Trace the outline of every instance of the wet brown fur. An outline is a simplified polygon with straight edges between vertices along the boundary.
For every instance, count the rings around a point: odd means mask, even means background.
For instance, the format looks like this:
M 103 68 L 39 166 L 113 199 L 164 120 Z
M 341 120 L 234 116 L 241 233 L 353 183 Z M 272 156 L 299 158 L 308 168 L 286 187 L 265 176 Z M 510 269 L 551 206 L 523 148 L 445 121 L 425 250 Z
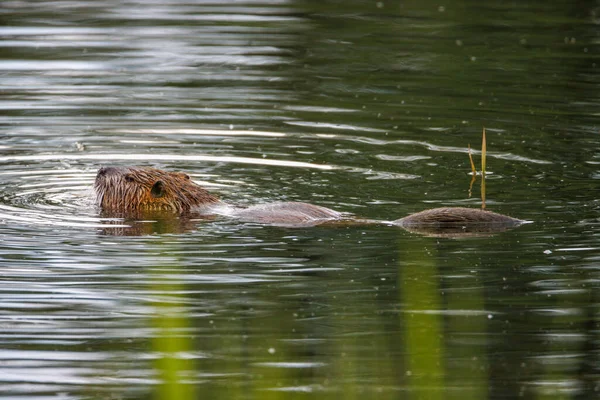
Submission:
M 185 214 L 195 208 L 218 202 L 218 198 L 193 182 L 188 175 L 180 172 L 170 172 L 148 167 L 104 167 L 98 171 L 94 185 L 97 203 L 103 211 L 118 213 L 131 214 L 142 212 L 170 212 L 180 214 Z

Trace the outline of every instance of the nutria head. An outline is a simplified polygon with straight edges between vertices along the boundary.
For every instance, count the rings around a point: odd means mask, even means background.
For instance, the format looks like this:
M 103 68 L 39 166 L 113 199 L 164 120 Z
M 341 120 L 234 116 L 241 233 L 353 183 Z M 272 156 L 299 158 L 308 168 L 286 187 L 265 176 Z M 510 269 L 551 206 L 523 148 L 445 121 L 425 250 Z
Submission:
M 148 167 L 104 167 L 98 170 L 94 186 L 96 194 L 96 201 L 103 211 L 130 214 L 134 214 L 146 212 L 169 212 L 181 214 L 187 213 L 196 208 L 217 202 L 218 198 L 214 196 L 192 181 L 188 175 L 178 172 L 170 172 Z

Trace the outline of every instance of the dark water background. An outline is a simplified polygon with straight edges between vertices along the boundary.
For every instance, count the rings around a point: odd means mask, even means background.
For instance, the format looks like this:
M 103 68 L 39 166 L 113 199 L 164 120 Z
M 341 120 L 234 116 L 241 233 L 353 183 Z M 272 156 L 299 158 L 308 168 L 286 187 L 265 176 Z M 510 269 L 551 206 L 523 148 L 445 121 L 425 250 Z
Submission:
M 280 398 L 477 399 L 591 399 L 600 392 L 600 208 L 597 197 L 599 172 L 600 4 L 596 1 L 283 1 L 14 1 L 0 2 L 0 395 L 32 399 L 149 398 L 276 399 Z M 488 134 L 487 208 L 534 222 L 517 229 L 485 238 L 452 239 L 428 237 L 385 226 L 291 229 L 244 224 L 226 220 L 199 222 L 183 232 L 177 221 L 112 221 L 101 218 L 93 203 L 91 188 L 96 171 L 102 165 L 145 165 L 186 172 L 226 200 L 240 205 L 276 200 L 307 201 L 374 219 L 393 219 L 437 205 L 480 206 L 477 184 L 470 199 L 467 143 L 479 150 L 482 126 Z M 119 226 L 135 224 L 134 233 Z

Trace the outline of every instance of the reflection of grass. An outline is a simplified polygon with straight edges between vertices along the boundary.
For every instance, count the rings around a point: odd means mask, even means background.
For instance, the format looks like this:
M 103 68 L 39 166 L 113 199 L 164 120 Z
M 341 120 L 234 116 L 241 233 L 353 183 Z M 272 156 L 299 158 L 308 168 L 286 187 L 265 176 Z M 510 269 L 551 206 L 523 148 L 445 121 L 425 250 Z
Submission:
M 192 361 L 183 357 L 185 354 L 189 354 L 194 347 L 189 335 L 188 318 L 181 304 L 178 303 L 176 294 L 179 284 L 162 279 L 155 281 L 159 291 L 170 294 L 169 299 L 154 303 L 155 309 L 154 319 L 156 331 L 152 341 L 153 352 L 158 354 L 155 365 L 160 383 L 156 389 L 154 397 L 159 400 L 176 399 L 196 399 L 193 384 L 184 382 L 187 375 L 188 380 L 194 371 L 194 366 Z
M 443 309 L 438 284 L 438 272 L 435 260 L 426 248 L 415 247 L 404 253 L 407 257 L 402 264 L 400 272 L 400 295 L 406 311 L 404 320 L 406 357 L 406 373 L 408 386 L 412 395 L 410 397 L 416 399 L 440 399 L 444 397 L 445 359 L 445 353 L 443 345 L 443 322 L 441 313 L 431 313 L 430 311 Z
M 405 382 L 411 399 L 446 399 L 479 400 L 488 398 L 489 367 L 487 355 L 488 315 L 482 312 L 485 308 L 483 291 L 476 276 L 448 282 L 442 287 L 440 281 L 441 272 L 438 265 L 438 258 L 430 238 L 423 238 L 409 248 L 404 247 L 398 273 L 399 279 L 399 296 L 404 309 L 402 324 L 404 328 Z

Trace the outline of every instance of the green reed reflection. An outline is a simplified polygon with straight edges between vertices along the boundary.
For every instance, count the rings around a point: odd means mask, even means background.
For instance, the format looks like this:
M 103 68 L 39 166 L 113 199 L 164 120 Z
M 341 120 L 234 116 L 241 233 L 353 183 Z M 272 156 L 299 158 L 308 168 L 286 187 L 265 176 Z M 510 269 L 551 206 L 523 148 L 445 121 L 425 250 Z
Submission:
M 442 301 L 439 288 L 439 275 L 435 260 L 431 253 L 426 246 L 420 247 L 415 246 L 405 253 L 406 258 L 400 267 L 400 299 L 405 308 L 404 319 L 406 358 L 406 367 L 407 383 L 410 391 L 416 399 L 440 399 L 444 397 L 444 387 L 445 373 L 444 366 L 445 352 L 443 338 L 443 323 L 441 314 L 431 311 L 440 310 Z
M 414 246 L 403 253 L 404 258 L 399 271 L 399 285 L 401 301 L 405 308 L 404 319 L 407 385 L 414 398 L 423 399 L 485 399 L 489 397 L 488 331 L 488 320 L 494 316 L 485 311 L 485 305 L 483 288 L 476 270 L 479 260 L 463 260 L 473 265 L 472 275 L 457 272 L 455 277 L 442 281 L 440 277 L 451 276 L 442 272 L 438 263 L 438 247 L 445 245 L 426 239 L 422 239 L 419 246 Z
M 155 314 L 153 320 L 156 332 L 152 339 L 152 351 L 158 355 L 155 362 L 155 368 L 160 382 L 154 393 L 154 398 L 158 400 L 177 399 L 191 399 L 195 398 L 194 386 L 190 383 L 191 373 L 195 370 L 193 360 L 184 356 L 191 354 L 194 346 L 189 334 L 190 328 L 187 313 L 177 293 L 181 291 L 180 283 L 167 277 L 161 277 L 154 281 L 155 289 L 164 293 L 163 296 L 158 297 L 159 301 L 154 302 Z

